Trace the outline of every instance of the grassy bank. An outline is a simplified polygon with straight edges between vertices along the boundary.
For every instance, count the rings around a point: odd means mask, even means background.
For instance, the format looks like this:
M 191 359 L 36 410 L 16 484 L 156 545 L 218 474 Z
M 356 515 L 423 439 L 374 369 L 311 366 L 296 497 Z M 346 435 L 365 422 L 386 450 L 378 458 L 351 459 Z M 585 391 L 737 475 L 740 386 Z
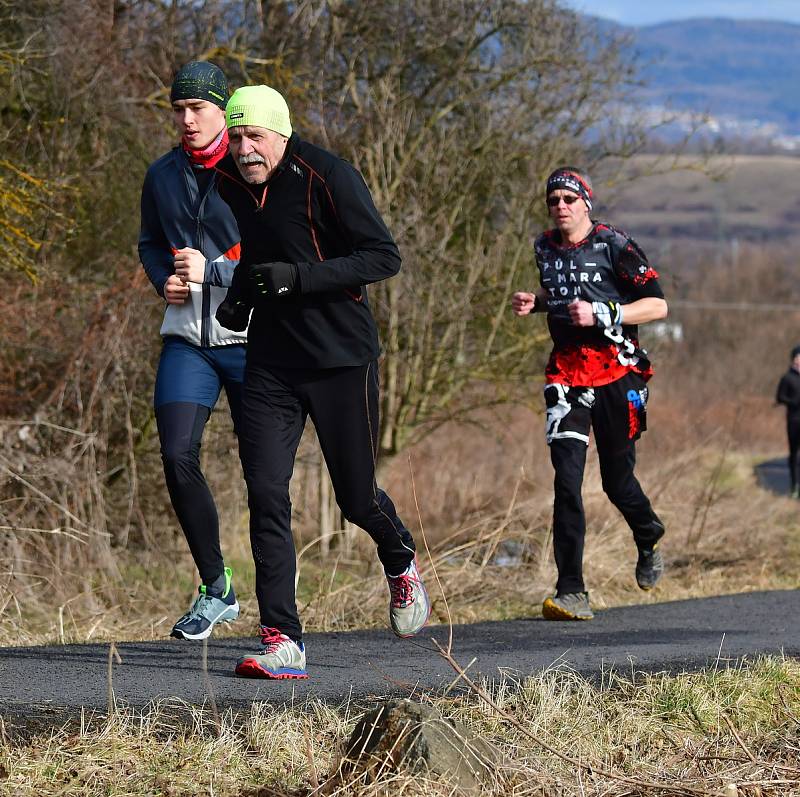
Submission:
M 421 698 L 500 750 L 503 760 L 485 786 L 484 794 L 548 797 L 567 795 L 723 795 L 733 797 L 800 794 L 798 731 L 800 720 L 800 665 L 794 661 L 768 657 L 740 667 L 679 676 L 607 673 L 598 685 L 567 671 L 548 671 L 520 682 L 507 681 L 491 686 L 484 694 L 479 687 L 457 697 Z M 345 794 L 452 795 L 452 784 L 388 770 L 376 782 L 368 783 L 355 776 L 337 777 L 345 742 L 366 704 L 347 703 L 335 708 L 311 702 L 284 710 L 256 702 L 247 716 L 225 715 L 216 721 L 212 713 L 190 708 L 190 722 L 176 721 L 176 708 L 165 704 L 143 713 L 121 712 L 111 717 L 88 718 L 83 725 L 24 740 L 0 735 L 0 793 L 18 795 L 173 795 L 280 795 Z

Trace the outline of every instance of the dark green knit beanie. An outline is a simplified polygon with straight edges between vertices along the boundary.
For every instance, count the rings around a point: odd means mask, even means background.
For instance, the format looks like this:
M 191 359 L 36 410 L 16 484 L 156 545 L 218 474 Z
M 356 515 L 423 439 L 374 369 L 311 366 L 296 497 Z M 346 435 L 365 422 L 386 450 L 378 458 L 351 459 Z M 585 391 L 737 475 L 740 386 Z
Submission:
M 193 61 L 182 67 L 176 75 L 171 88 L 170 101 L 189 99 L 196 99 L 205 100 L 214 104 L 224 110 L 226 106 L 228 97 L 228 85 L 224 74 L 220 68 L 210 62 L 200 61 Z

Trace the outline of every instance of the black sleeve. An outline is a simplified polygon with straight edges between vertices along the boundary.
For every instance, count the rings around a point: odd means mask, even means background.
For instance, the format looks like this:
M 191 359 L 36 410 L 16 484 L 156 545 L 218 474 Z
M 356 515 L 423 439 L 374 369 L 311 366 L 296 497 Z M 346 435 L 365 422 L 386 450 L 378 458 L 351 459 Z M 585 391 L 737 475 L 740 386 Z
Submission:
M 800 401 L 795 388 L 790 379 L 785 374 L 779 382 L 776 393 L 776 403 L 785 405 L 790 408 L 794 408 L 800 405 Z
M 776 390 L 775 401 L 778 404 L 787 404 L 787 399 L 785 391 L 785 377 L 781 377 Z
M 659 280 L 659 275 L 649 263 L 644 252 L 633 239 L 617 235 L 612 250 L 615 273 L 621 285 L 634 300 L 644 298 L 665 298 Z
M 322 200 L 337 217 L 339 230 L 351 252 L 347 255 L 324 260 L 325 268 L 319 268 L 319 263 L 297 263 L 302 293 L 321 292 L 369 284 L 394 276 L 400 270 L 401 260 L 398 248 L 377 209 L 370 193 L 360 173 L 345 161 L 339 161 L 331 171 L 322 190 L 326 192 Z

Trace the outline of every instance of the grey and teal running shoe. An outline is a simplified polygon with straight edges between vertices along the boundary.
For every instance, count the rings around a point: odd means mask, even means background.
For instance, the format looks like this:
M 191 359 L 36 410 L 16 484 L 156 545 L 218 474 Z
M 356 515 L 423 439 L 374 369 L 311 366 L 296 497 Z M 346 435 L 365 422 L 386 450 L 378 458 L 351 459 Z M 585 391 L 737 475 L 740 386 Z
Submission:
M 583 621 L 593 619 L 594 615 L 590 605 L 587 591 L 577 593 L 566 593 L 545 599 L 542 609 L 543 617 L 548 620 L 574 620 Z
M 431 610 L 431 603 L 414 559 L 402 574 L 395 576 L 386 574 L 387 581 L 390 592 L 390 625 L 394 633 L 401 638 L 408 638 L 418 633 L 428 621 Z
M 209 637 L 215 624 L 219 622 L 231 622 L 238 618 L 240 608 L 233 589 L 231 581 L 232 573 L 231 568 L 224 567 L 224 588 L 218 592 L 203 583 L 199 588 L 199 593 L 188 612 L 181 617 L 175 624 L 171 632 L 171 636 L 179 639 L 200 640 Z
M 641 590 L 648 591 L 654 588 L 662 576 L 664 571 L 664 564 L 662 555 L 656 543 L 652 548 L 640 550 L 639 553 L 635 573 L 637 584 Z

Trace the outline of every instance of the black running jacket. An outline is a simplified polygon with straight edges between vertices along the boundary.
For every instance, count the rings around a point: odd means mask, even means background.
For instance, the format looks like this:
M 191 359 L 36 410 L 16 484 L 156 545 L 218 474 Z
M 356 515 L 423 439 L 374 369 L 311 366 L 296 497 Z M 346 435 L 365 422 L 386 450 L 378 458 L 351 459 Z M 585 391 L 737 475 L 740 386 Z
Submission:
M 398 248 L 376 208 L 361 174 L 349 163 L 293 134 L 289 139 L 283 159 L 268 181 L 260 185 L 246 184 L 230 154 L 217 164 L 219 193 L 231 207 L 241 235 L 241 268 L 263 263 L 288 262 L 299 266 L 299 288 L 292 296 L 273 299 L 254 308 L 248 335 L 248 363 L 286 368 L 328 368 L 363 365 L 380 355 L 377 330 L 368 302 L 365 285 L 396 275 L 402 262 Z

